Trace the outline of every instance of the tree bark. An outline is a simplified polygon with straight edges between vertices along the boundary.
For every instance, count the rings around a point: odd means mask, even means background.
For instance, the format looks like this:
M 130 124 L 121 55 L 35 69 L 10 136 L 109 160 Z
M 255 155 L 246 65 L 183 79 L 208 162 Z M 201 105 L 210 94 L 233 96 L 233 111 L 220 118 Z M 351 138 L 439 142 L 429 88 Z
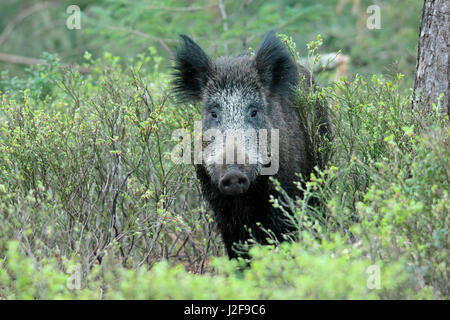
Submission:
M 450 0 L 425 0 L 423 8 L 418 49 L 415 79 L 413 104 L 414 108 L 420 108 L 426 111 L 431 111 L 433 103 L 437 104 L 440 96 L 444 94 L 440 101 L 440 111 L 444 116 L 449 114 L 449 90 L 450 72 L 449 68 L 450 60 Z

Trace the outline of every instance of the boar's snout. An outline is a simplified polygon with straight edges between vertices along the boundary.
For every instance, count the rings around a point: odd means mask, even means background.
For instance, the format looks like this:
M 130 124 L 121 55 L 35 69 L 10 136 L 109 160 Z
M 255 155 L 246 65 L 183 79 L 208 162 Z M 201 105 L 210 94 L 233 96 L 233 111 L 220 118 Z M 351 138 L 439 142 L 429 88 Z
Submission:
M 223 194 L 231 196 L 236 196 L 245 193 L 248 189 L 250 185 L 249 179 L 246 174 L 240 171 L 234 169 L 225 173 L 219 182 L 219 189 Z

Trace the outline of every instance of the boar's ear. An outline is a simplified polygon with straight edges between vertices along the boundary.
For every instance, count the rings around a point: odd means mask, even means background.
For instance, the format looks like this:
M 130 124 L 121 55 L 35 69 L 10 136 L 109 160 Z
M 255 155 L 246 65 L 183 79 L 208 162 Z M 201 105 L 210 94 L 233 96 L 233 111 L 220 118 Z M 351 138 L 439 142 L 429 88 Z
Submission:
M 276 36 L 274 31 L 267 33 L 261 45 L 256 54 L 255 61 L 256 67 L 260 80 L 265 88 L 272 94 L 285 95 L 291 95 L 293 88 L 298 84 L 298 73 L 296 64 L 292 55 Z
M 201 93 L 206 83 L 209 74 L 211 70 L 211 61 L 204 51 L 191 39 L 185 35 L 180 35 L 181 43 L 175 55 L 174 77 L 173 82 L 175 94 L 180 101 L 188 102 L 189 101 L 197 101 L 201 99 Z

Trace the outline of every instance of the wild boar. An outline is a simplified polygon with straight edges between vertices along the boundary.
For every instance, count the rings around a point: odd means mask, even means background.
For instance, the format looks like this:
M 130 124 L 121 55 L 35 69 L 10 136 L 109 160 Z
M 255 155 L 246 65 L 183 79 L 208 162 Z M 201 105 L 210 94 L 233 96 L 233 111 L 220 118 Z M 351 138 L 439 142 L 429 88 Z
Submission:
M 220 231 L 229 257 L 234 258 L 241 256 L 247 259 L 248 253 L 235 251 L 234 243 L 242 243 L 252 238 L 261 243 L 267 243 L 268 229 L 278 241 L 284 240 L 284 235 L 296 232 L 296 225 L 278 209 L 274 208 L 269 201 L 270 195 L 278 195 L 269 179 L 270 175 L 277 179 L 290 196 L 302 196 L 292 181 L 298 180 L 295 173 L 301 173 L 304 177 L 308 177 L 316 164 L 312 152 L 311 140 L 294 102 L 297 89 L 310 90 L 312 81 L 310 74 L 306 69 L 295 62 L 291 53 L 273 32 L 269 32 L 265 37 L 260 47 L 254 54 L 246 53 L 231 57 L 221 57 L 213 60 L 191 39 L 185 35 L 181 35 L 181 43 L 175 55 L 174 77 L 173 82 L 174 90 L 179 102 L 202 103 L 202 131 L 214 130 L 220 135 L 219 142 L 224 143 L 226 147 L 205 149 L 201 163 L 196 164 L 196 173 L 201 185 L 202 192 L 212 208 L 215 220 Z M 278 138 L 278 145 L 276 150 L 267 151 L 261 138 L 263 131 L 278 133 L 271 137 L 270 148 L 274 145 L 274 138 Z M 231 132 L 241 134 L 237 139 L 227 139 Z M 231 159 L 227 155 L 230 150 L 234 151 Z M 237 160 L 240 151 L 241 161 Z

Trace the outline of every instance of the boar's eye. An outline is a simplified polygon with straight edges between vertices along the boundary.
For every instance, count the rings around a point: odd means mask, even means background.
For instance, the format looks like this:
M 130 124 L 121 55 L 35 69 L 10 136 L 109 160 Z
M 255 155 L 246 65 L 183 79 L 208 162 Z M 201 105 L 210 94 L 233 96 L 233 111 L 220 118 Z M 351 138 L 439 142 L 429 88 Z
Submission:
M 212 119 L 217 119 L 218 117 L 218 110 L 220 110 L 220 106 L 216 103 L 208 103 L 206 106 L 206 111 Z
M 247 109 L 249 112 L 251 118 L 255 118 L 258 114 L 259 108 L 257 104 L 253 103 L 252 103 L 248 105 L 248 109 Z

